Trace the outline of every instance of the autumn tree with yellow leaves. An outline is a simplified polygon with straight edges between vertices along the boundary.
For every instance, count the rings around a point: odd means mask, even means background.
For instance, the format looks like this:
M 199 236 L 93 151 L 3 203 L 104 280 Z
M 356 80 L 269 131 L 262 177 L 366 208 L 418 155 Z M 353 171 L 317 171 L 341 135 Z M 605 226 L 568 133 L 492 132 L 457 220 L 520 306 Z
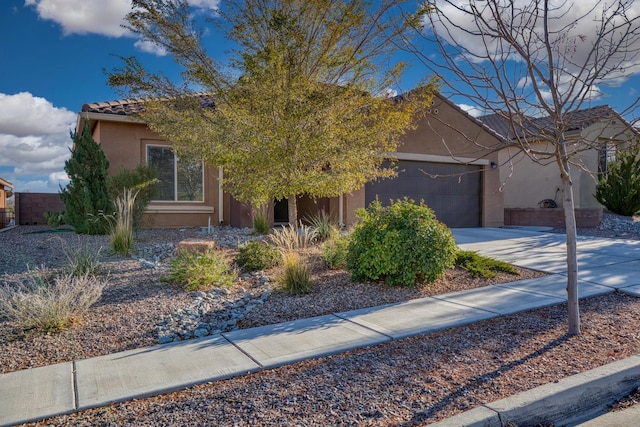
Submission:
M 237 199 L 256 206 L 284 198 L 288 200 L 290 223 L 297 220 L 296 197 L 305 194 L 314 197 L 333 197 L 362 187 L 369 180 L 393 175 L 393 169 L 381 167 L 386 154 L 396 151 L 403 133 L 412 128 L 421 110 L 429 103 L 437 85 L 431 81 L 402 96 L 388 96 L 402 74 L 405 64 L 391 61 L 396 45 L 408 35 L 399 23 L 404 14 L 398 12 L 404 2 L 392 0 L 373 5 L 364 1 L 300 0 L 230 0 L 207 21 L 217 31 L 221 31 L 235 47 L 225 64 L 218 63 L 208 54 L 202 43 L 203 31 L 198 28 L 187 2 L 174 0 L 134 0 L 132 12 L 127 17 L 129 29 L 147 41 L 163 47 L 184 70 L 182 82 L 173 82 L 162 75 L 150 73 L 134 58 L 124 58 L 124 66 L 109 75 L 109 84 L 124 90 L 127 95 L 146 98 L 145 111 L 142 115 L 149 127 L 171 141 L 179 154 L 198 157 L 224 170 L 223 186 Z M 214 96 L 215 107 L 203 107 L 193 92 L 206 92 Z

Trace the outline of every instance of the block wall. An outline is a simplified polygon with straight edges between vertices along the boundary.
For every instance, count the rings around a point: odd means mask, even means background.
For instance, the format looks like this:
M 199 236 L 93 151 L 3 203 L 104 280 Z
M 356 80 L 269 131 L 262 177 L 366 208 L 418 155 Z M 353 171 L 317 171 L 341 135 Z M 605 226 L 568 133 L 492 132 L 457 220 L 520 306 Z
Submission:
M 535 226 L 564 227 L 565 223 L 564 218 L 564 212 L 562 208 L 505 208 L 504 213 L 504 222 L 505 226 Z M 591 228 L 596 227 L 600 223 L 602 216 L 602 208 L 576 208 L 576 222 L 578 228 Z
M 47 223 L 43 216 L 46 211 L 60 212 L 64 211 L 65 207 L 58 193 L 15 193 L 15 208 L 16 224 L 21 225 L 42 225 Z

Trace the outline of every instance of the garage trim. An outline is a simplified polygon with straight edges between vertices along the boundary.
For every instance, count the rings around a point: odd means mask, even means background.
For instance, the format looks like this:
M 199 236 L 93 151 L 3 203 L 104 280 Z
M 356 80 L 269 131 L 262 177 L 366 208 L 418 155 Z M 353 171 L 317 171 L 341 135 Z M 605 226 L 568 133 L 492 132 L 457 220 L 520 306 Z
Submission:
M 475 165 L 490 165 L 490 161 L 487 159 L 482 159 L 462 157 L 446 156 L 425 154 L 397 152 L 395 153 L 389 153 L 384 155 L 385 158 L 400 160 L 418 161 L 438 163 L 458 164 Z

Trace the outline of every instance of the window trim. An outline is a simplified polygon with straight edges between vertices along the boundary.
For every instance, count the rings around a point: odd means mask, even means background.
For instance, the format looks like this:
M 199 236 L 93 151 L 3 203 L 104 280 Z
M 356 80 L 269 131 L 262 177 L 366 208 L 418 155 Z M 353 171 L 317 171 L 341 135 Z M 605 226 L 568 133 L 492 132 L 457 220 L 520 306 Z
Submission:
M 205 166 L 203 161 L 200 161 L 201 165 L 201 170 L 202 196 L 201 200 L 178 200 L 178 165 L 179 157 L 178 157 L 170 144 L 145 144 L 145 150 L 146 164 L 149 165 L 149 148 L 166 148 L 170 149 L 173 155 L 173 165 L 174 189 L 173 200 L 169 200 L 155 199 L 150 201 L 153 203 L 172 203 L 179 204 L 177 203 L 186 204 L 205 204 Z
M 608 172 L 610 164 L 615 162 L 617 158 L 618 148 L 618 144 L 614 141 L 605 141 L 598 150 L 598 175 L 606 175 Z

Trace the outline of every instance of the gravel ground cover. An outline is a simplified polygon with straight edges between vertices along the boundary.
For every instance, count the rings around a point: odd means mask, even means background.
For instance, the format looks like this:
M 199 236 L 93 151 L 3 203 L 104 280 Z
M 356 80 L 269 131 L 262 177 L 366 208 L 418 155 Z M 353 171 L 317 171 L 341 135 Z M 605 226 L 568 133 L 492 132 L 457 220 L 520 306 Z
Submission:
M 421 337 L 416 337 L 218 382 L 199 385 L 183 391 L 116 404 L 43 421 L 32 425 L 105 425 L 295 425 L 306 426 L 335 425 L 380 426 L 425 425 L 479 405 L 639 353 L 640 337 L 636 323 L 640 313 L 640 300 L 617 293 L 582 301 L 583 334 L 578 337 L 566 337 L 566 306 L 556 306 L 498 318 Z M 103 296 L 83 322 L 60 334 L 24 334 L 0 318 L 0 372 L 7 372 L 157 344 L 157 324 L 164 316 L 190 303 L 195 295 L 160 280 L 164 274 L 161 256 L 145 261 L 108 255 L 105 248 L 101 253 L 110 279 Z M 346 272 L 316 269 L 314 290 L 309 295 L 293 297 L 274 291 L 264 303 L 247 314 L 237 325 L 243 328 L 381 304 L 513 280 L 513 276 L 499 277 L 490 281 L 472 280 L 460 270 L 450 270 L 444 279 L 431 286 L 412 289 L 396 289 L 373 283 L 350 283 Z M 24 264 L 56 266 L 65 264 L 65 247 L 108 247 L 107 238 L 99 236 L 77 236 L 72 233 L 46 233 L 46 227 L 19 227 L 0 234 L 0 247 L 16 249 L 0 255 L 0 269 L 6 281 L 24 275 Z M 140 251 L 188 239 L 213 238 L 233 250 L 233 242 L 251 237 L 241 233 L 228 236 L 206 235 L 190 230 L 142 230 L 137 237 Z M 614 236 L 620 232 L 605 227 L 580 234 Z M 640 230 L 632 220 L 624 237 L 640 239 Z M 233 290 L 240 296 L 251 286 L 249 278 Z M 538 273 L 522 270 L 518 279 L 532 277 Z M 615 225 L 625 218 L 615 218 Z

